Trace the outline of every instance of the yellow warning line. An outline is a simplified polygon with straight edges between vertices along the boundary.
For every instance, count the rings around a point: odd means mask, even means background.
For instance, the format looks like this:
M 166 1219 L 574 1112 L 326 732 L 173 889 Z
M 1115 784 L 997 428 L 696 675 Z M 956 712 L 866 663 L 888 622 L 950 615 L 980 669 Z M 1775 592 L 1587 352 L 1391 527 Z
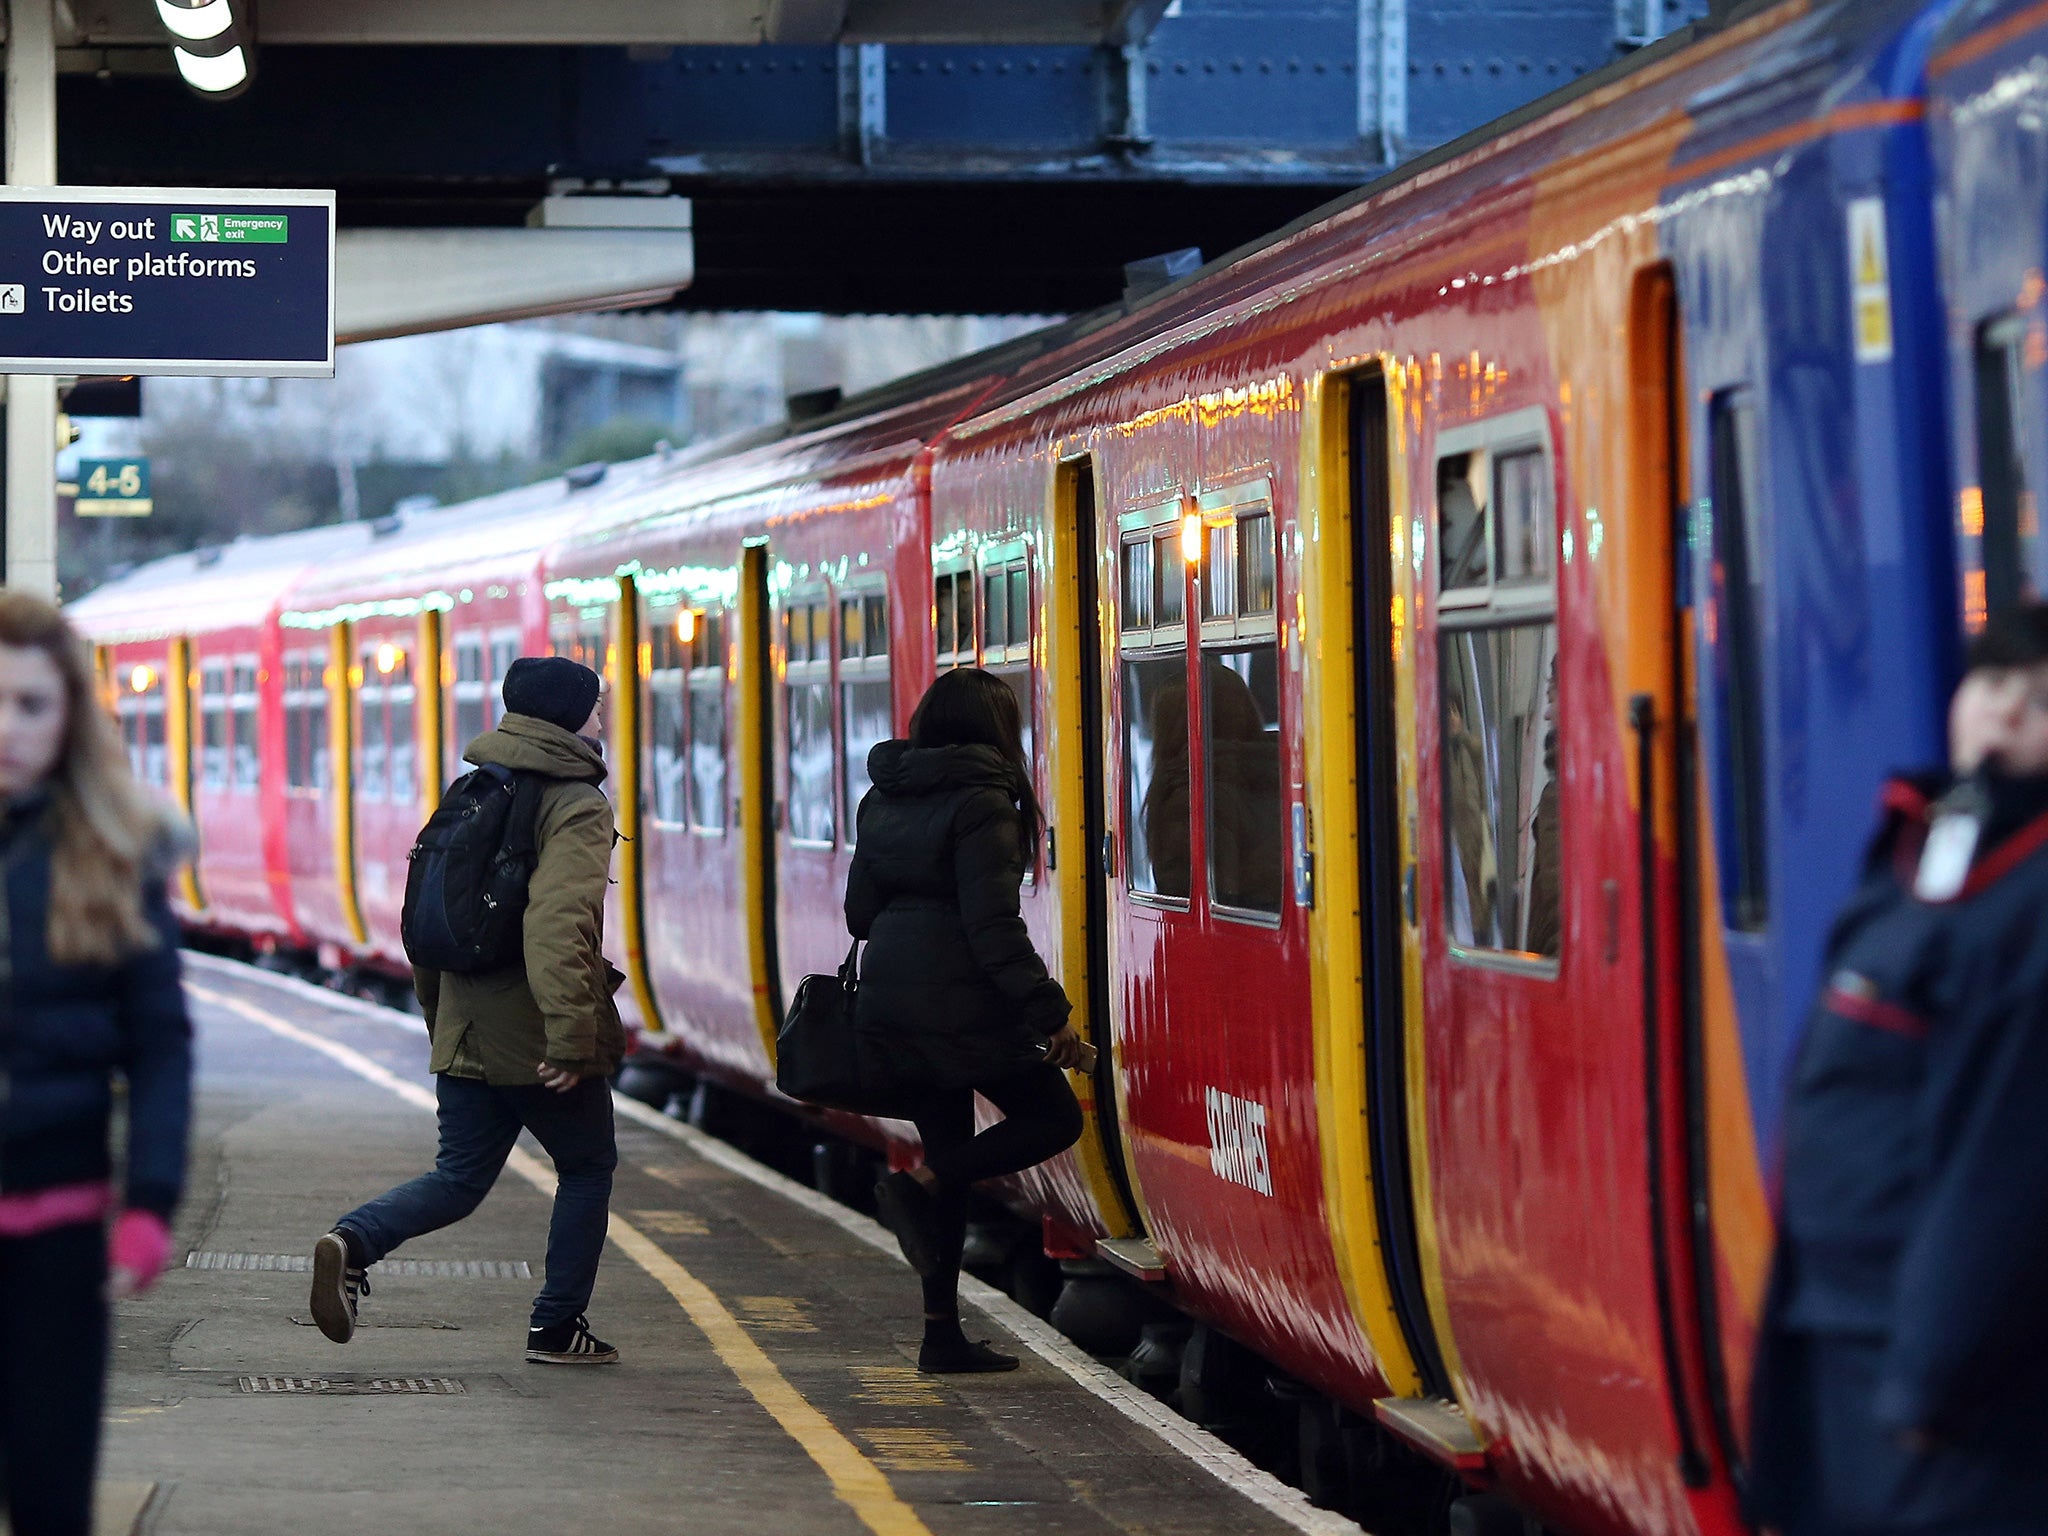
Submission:
M 616 1212 L 609 1224 L 609 1238 L 674 1298 L 726 1366 L 778 1424 L 826 1474 L 836 1494 L 876 1536 L 932 1536 L 920 1517 L 898 1496 L 878 1466 L 801 1395 L 710 1288 Z M 438 1106 L 433 1093 L 417 1082 L 406 1080 L 355 1050 L 279 1018 L 254 1005 L 187 981 L 186 990 L 199 1001 L 225 1010 L 324 1055 L 355 1074 L 418 1107 L 434 1112 Z M 508 1165 L 543 1193 L 554 1194 L 556 1176 L 538 1159 L 515 1147 Z

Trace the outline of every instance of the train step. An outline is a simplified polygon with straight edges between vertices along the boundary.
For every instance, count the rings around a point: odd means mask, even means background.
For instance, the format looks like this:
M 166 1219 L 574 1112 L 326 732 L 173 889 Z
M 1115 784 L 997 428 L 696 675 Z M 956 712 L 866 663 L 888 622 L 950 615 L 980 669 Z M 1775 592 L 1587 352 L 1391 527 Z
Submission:
M 1459 1404 L 1445 1397 L 1401 1398 L 1378 1399 L 1375 1404 L 1376 1417 L 1387 1430 L 1410 1445 L 1460 1473 L 1484 1470 L 1487 1458 L 1486 1446 Z

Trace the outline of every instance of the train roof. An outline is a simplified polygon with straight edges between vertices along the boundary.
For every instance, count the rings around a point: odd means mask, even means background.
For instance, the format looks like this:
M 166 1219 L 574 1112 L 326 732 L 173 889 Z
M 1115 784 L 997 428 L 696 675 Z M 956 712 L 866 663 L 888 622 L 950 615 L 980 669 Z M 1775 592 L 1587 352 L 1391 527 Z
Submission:
M 289 588 L 303 575 L 370 543 L 373 525 L 351 523 L 321 526 L 274 535 L 241 537 L 228 544 L 160 558 L 111 580 L 67 606 L 66 612 L 82 632 L 97 643 L 155 639 L 192 631 L 194 614 L 205 614 L 207 631 L 256 626 L 268 620 Z

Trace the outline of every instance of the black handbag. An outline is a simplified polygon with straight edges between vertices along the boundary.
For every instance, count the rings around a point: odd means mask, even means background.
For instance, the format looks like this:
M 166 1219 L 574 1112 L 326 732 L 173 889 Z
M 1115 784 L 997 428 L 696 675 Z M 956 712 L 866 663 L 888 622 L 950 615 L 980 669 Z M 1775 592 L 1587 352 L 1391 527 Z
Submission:
M 777 1035 L 776 1086 L 786 1096 L 817 1106 L 861 1113 L 878 1113 L 881 1096 L 865 1072 L 855 1024 L 855 1005 L 859 985 L 856 958 L 860 941 L 855 940 L 838 972 L 830 975 L 806 975 L 798 987 Z

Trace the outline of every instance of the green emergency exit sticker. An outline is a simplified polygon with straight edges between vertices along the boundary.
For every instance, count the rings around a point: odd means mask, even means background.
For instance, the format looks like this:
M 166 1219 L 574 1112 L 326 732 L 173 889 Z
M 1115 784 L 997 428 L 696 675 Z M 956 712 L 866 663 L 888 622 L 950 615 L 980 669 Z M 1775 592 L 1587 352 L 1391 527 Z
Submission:
M 171 240 L 175 243 L 287 243 L 288 216 L 281 214 L 178 213 L 171 216 Z

